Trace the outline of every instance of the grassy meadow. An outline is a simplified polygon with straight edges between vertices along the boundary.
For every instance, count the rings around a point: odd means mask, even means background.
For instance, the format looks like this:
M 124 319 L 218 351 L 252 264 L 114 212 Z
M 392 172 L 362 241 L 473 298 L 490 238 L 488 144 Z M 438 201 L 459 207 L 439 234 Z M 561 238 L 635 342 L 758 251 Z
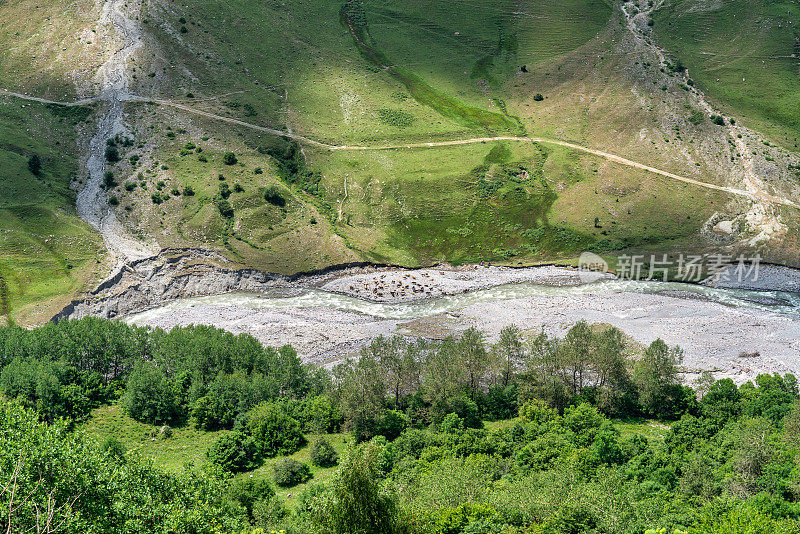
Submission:
M 95 231 L 81 220 L 75 209 L 75 193 L 69 186 L 78 173 L 78 150 L 74 143 L 75 126 L 90 119 L 91 108 L 64 108 L 21 102 L 0 97 L 0 222 L 0 314 L 9 320 L 24 323 L 46 321 L 68 303 L 71 295 L 84 288 L 102 254 L 102 243 Z M 28 159 L 33 154 L 40 155 L 43 169 L 38 177 L 28 168 Z
M 672 1 L 655 13 L 655 31 L 659 44 L 684 63 L 698 86 L 727 113 L 786 147 L 797 150 L 800 127 L 800 26 L 800 5 L 790 0 L 768 0 L 712 2 L 702 2 L 695 0 Z

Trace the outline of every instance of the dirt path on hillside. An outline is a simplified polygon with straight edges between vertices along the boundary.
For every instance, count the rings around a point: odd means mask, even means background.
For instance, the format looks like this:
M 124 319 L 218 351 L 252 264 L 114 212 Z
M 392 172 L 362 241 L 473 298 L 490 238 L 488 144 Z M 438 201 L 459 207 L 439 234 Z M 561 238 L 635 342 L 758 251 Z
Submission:
M 756 171 L 751 151 L 746 140 L 749 133 L 746 129 L 734 124 L 728 118 L 725 122 L 726 131 L 734 144 L 742 166 L 742 183 L 744 190 L 754 203 L 745 216 L 749 225 L 758 229 L 758 234 L 750 240 L 749 244 L 753 245 L 787 229 L 780 221 L 769 204 L 780 204 L 792 207 L 798 207 L 798 205 L 786 199 L 780 199 L 768 193 L 766 185 Z M 663 7 L 665 0 L 660 0 L 640 12 L 631 2 L 623 4 L 621 8 L 626 18 L 627 28 L 640 45 L 653 51 L 662 66 L 669 63 L 664 50 L 654 43 L 653 29 L 648 30 L 650 39 L 646 39 L 644 32 L 640 23 L 651 17 L 654 12 Z M 688 68 L 677 74 L 696 98 L 697 103 L 708 116 L 715 115 L 724 116 L 712 106 L 703 92 L 693 85 L 689 84 L 690 77 Z
M 137 258 L 152 255 L 156 249 L 144 245 L 129 236 L 106 203 L 105 195 L 100 187 L 105 169 L 104 155 L 105 140 L 124 131 L 121 102 L 135 102 L 154 103 L 222 122 L 292 139 L 303 144 L 333 151 L 381 151 L 456 146 L 499 141 L 532 142 L 561 146 L 600 157 L 616 163 L 641 170 L 684 183 L 747 198 L 754 203 L 747 215 L 747 221 L 761 231 L 751 242 L 757 242 L 785 228 L 773 213 L 770 204 L 800 209 L 800 205 L 791 200 L 768 194 L 764 183 L 754 170 L 754 164 L 745 139 L 744 129 L 728 122 L 726 126 L 742 160 L 743 172 L 742 188 L 723 186 L 698 180 L 666 171 L 600 150 L 556 139 L 519 136 L 496 136 L 429 142 L 369 146 L 347 145 L 334 145 L 309 138 L 295 133 L 257 125 L 233 118 L 204 111 L 171 100 L 148 98 L 129 93 L 126 66 L 128 58 L 142 45 L 141 30 L 127 13 L 131 7 L 120 0 L 105 0 L 102 21 L 114 28 L 123 41 L 123 45 L 100 69 L 104 90 L 99 96 L 71 103 L 57 102 L 13 92 L 0 90 L 0 94 L 48 104 L 77 105 L 100 101 L 108 104 L 109 110 L 100 122 L 98 133 L 92 141 L 92 153 L 87 164 L 91 178 L 79 195 L 78 203 L 79 211 L 85 219 L 100 230 L 108 247 L 119 256 Z M 630 32 L 642 46 L 653 51 L 662 64 L 668 63 L 665 52 L 646 38 L 639 28 L 639 24 L 665 3 L 661 0 L 643 11 L 635 10 L 632 3 L 623 4 L 622 9 Z M 699 105 L 707 114 L 717 114 L 700 90 L 691 87 Z M 681 75 L 688 80 L 688 70 Z
M 640 163 L 614 154 L 561 140 L 537 137 L 517 136 L 499 136 L 481 137 L 443 141 L 368 146 L 364 145 L 334 145 L 322 142 L 297 134 L 262 126 L 200 110 L 186 105 L 162 99 L 154 99 L 126 93 L 118 93 L 117 97 L 119 102 L 131 102 L 154 103 L 181 110 L 189 113 L 278 136 L 289 138 L 308 145 L 333 151 L 382 151 L 457 146 L 500 141 L 531 142 L 560 146 L 595 155 L 616 163 L 652 173 L 688 184 L 748 198 L 756 203 L 760 201 L 800 209 L 800 205 L 788 199 L 768 194 L 763 189 L 751 187 L 741 189 L 714 184 L 690 178 Z M 39 102 L 63 105 L 77 105 L 56 102 L 0 90 L 0 94 Z M 95 101 L 99 98 L 87 99 L 83 102 Z
M 106 108 L 105 114 L 99 119 L 97 132 L 90 142 L 90 152 L 86 164 L 89 177 L 83 188 L 78 192 L 77 209 L 82 218 L 99 231 L 109 252 L 120 262 L 126 262 L 151 256 L 157 252 L 157 247 L 146 245 L 132 237 L 119 221 L 108 203 L 107 195 L 102 186 L 107 168 L 105 154 L 107 140 L 118 135 L 126 135 L 127 131 L 123 118 L 121 95 L 128 93 L 128 81 L 127 62 L 142 44 L 141 32 L 129 11 L 141 8 L 139 1 L 107 0 L 103 4 L 100 25 L 115 33 L 120 42 L 120 46 L 101 66 L 96 76 L 102 88 L 100 96 L 86 101 L 97 101 Z

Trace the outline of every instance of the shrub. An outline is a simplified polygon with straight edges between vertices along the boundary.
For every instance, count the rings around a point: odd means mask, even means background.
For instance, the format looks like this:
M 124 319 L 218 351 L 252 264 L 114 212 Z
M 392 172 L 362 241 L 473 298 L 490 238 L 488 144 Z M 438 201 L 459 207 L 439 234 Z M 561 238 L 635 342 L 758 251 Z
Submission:
M 377 423 L 377 427 L 376 434 L 384 436 L 387 440 L 391 441 L 397 438 L 405 429 L 409 423 L 408 419 L 403 413 L 396 410 L 385 410 Z
M 264 195 L 265 200 L 269 203 L 276 206 L 280 207 L 284 207 L 286 204 L 286 200 L 284 196 L 281 188 L 275 185 L 271 185 L 266 188 Z
M 689 122 L 695 125 L 699 125 L 705 120 L 705 116 L 702 111 L 698 110 L 694 110 L 691 114 L 689 118 Z
M 115 206 L 119 205 L 119 201 L 117 197 L 113 195 L 109 197 L 108 202 L 111 206 Z
M 220 183 L 219 186 L 219 194 L 223 199 L 227 199 L 231 196 L 231 191 L 227 183 Z
M 202 162 L 204 163 L 208 161 L 205 155 L 202 154 L 198 156 L 198 161 Z
M 223 163 L 226 165 L 234 165 L 239 161 L 234 153 L 229 151 L 230 152 L 226 152 L 223 156 Z
M 320 436 L 313 444 L 310 451 L 310 459 L 312 464 L 319 467 L 330 467 L 335 466 L 338 462 L 338 454 L 330 443 L 324 437 Z
M 176 197 L 181 195 L 181 191 L 177 188 L 172 188 L 171 193 L 173 196 L 177 196 Z
M 220 213 L 222 217 L 229 219 L 234 217 L 234 211 L 230 203 L 224 198 L 220 198 L 217 202 L 217 206 Z
M 243 186 L 239 183 L 238 182 L 234 184 L 233 191 L 238 193 L 243 192 L 244 192 L 244 190 Z
M 206 454 L 209 461 L 218 465 L 227 471 L 235 473 L 251 470 L 258 466 L 258 459 L 257 449 L 253 438 L 241 432 L 234 432 L 223 435 L 217 439 L 208 450 Z
M 230 492 L 230 498 L 241 505 L 247 512 L 248 516 L 252 519 L 254 514 L 254 510 L 257 504 L 270 502 L 275 495 L 274 490 L 267 480 L 251 478 L 245 478 L 234 481 L 231 485 Z
M 377 110 L 379 119 L 382 123 L 399 128 L 405 128 L 413 125 L 415 121 L 415 117 L 411 114 L 407 112 L 399 110 L 387 109 L 386 108 Z
M 113 188 L 116 184 L 115 180 L 114 179 L 114 174 L 110 171 L 106 171 L 104 174 L 103 182 L 103 186 L 108 189 L 109 188 Z
M 538 93 L 533 96 L 534 101 L 540 102 L 544 100 L 544 96 L 540 93 Z
M 194 196 L 195 193 L 192 187 L 190 186 L 186 186 L 183 190 L 182 194 L 184 195 L 182 196 Z
M 263 170 L 259 167 L 258 167 L 254 169 L 254 174 L 258 175 L 263 174 Z
M 312 476 L 308 465 L 289 458 L 287 458 L 277 463 L 274 467 L 274 480 L 277 485 L 285 488 L 292 487 L 310 480 Z
M 163 201 L 162 196 L 158 193 L 154 193 L 152 194 L 151 195 L 151 201 L 155 204 L 157 205 L 162 203 Z
M 136 189 L 137 184 L 134 182 L 129 181 L 125 183 L 125 187 L 126 191 L 131 192 Z
M 118 149 L 114 146 L 108 145 L 105 150 L 105 158 L 107 162 L 114 163 L 120 161 L 120 155 Z
M 38 176 L 41 174 L 42 166 L 41 158 L 36 154 L 32 154 L 28 160 L 28 167 L 30 171 L 33 175 Z
M 100 444 L 100 451 L 109 455 L 119 461 L 124 461 L 127 450 L 125 446 L 115 437 L 109 436 Z
M 285 413 L 281 407 L 272 403 L 262 403 L 251 410 L 248 415 L 247 428 L 254 439 L 259 453 L 265 457 L 271 457 L 281 454 L 287 455 L 296 452 L 303 444 L 305 440 L 298 422 Z

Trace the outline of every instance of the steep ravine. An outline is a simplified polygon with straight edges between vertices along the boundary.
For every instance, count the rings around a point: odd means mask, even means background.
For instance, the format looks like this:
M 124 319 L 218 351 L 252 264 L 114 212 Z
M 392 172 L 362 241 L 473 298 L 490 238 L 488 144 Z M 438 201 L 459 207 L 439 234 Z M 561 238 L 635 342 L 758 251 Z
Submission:
M 141 1 L 107 0 L 103 5 L 99 26 L 113 32 L 118 43 L 116 48 L 98 70 L 96 80 L 101 88 L 99 101 L 106 111 L 99 121 L 97 131 L 89 144 L 89 154 L 86 165 L 90 177 L 79 192 L 77 199 L 77 209 L 82 218 L 99 231 L 109 252 L 120 264 L 152 256 L 157 253 L 157 245 L 145 244 L 132 237 L 119 221 L 108 203 L 107 196 L 102 186 L 107 166 L 105 153 L 107 140 L 119 135 L 126 136 L 127 130 L 121 101 L 128 90 L 129 80 L 127 63 L 132 56 L 142 45 L 141 32 L 131 13 L 141 8 Z

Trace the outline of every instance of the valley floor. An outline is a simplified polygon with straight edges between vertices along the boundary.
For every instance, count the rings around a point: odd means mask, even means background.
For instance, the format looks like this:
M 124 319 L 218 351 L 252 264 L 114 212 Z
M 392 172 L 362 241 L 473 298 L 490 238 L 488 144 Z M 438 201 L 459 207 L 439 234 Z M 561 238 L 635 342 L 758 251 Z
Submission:
M 712 371 L 717 378 L 730 377 L 741 384 L 761 373 L 800 373 L 800 316 L 793 307 L 793 294 L 732 291 L 680 284 L 607 280 L 591 285 L 580 285 L 576 271 L 553 267 L 521 269 L 476 266 L 460 269 L 429 269 L 413 271 L 372 271 L 308 280 L 292 286 L 267 289 L 262 293 L 238 293 L 181 300 L 125 318 L 129 322 L 168 328 L 179 325 L 208 324 L 237 333 L 249 333 L 267 345 L 293 344 L 305 361 L 331 366 L 356 353 L 377 335 L 403 335 L 439 339 L 474 326 L 485 332 L 493 342 L 504 327 L 515 324 L 533 336 L 543 329 L 550 335 L 561 335 L 578 320 L 612 325 L 623 330 L 635 343 L 648 344 L 658 338 L 684 349 L 686 378 L 689 382 L 703 371 Z

